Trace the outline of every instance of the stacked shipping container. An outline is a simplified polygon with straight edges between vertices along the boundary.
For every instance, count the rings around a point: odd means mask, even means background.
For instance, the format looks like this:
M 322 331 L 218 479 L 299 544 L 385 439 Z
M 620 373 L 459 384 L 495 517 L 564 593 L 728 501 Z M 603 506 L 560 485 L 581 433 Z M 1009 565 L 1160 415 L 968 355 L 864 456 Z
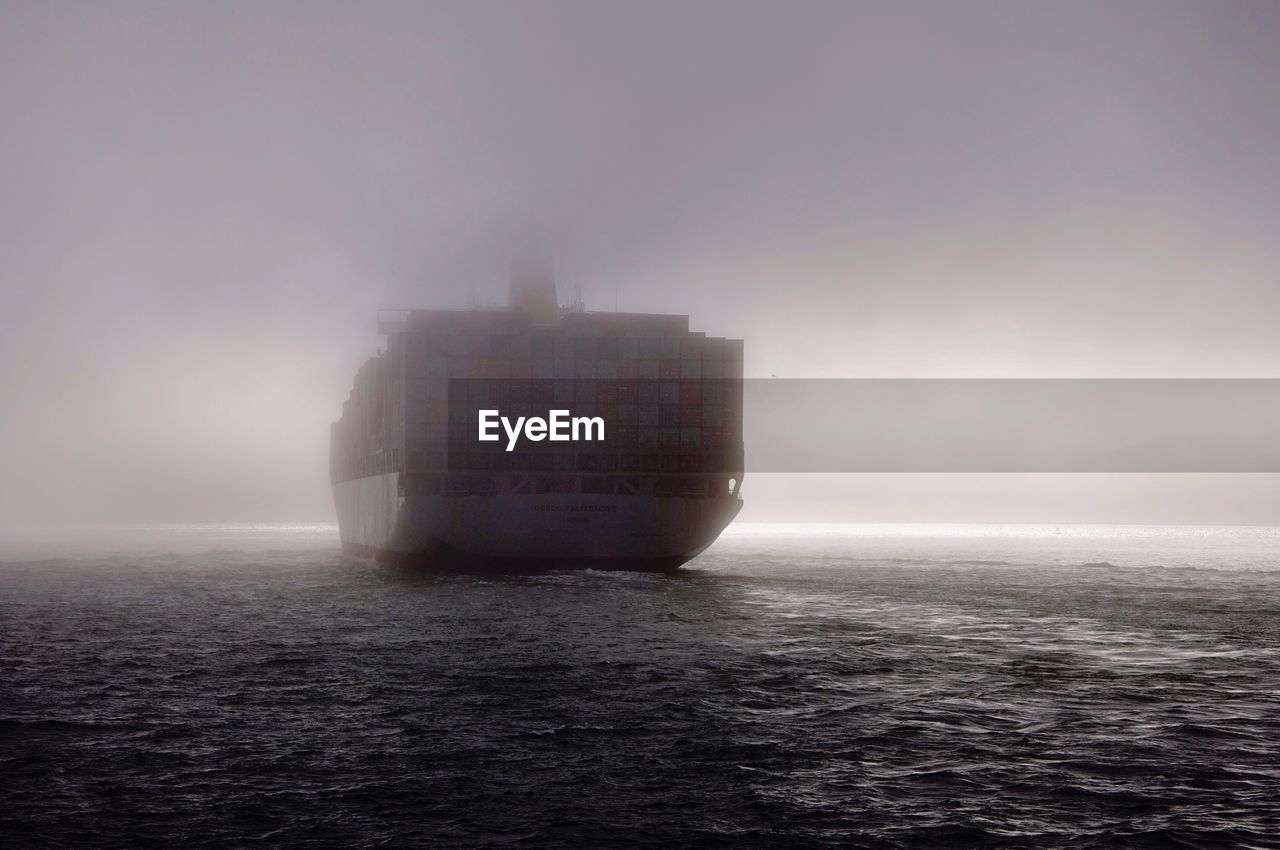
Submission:
M 547 323 L 526 312 L 502 310 L 462 311 L 414 311 L 388 329 L 388 349 L 362 366 L 340 421 L 333 426 L 331 468 L 334 482 L 393 471 L 401 473 L 402 492 L 572 492 L 730 496 L 742 471 L 741 412 L 742 342 L 688 331 L 688 316 L 570 312 Z M 567 408 L 576 416 L 601 416 L 606 424 L 606 441 L 597 445 L 536 443 L 512 453 L 476 451 L 477 409 L 493 407 L 510 416 L 545 415 L 550 408 Z

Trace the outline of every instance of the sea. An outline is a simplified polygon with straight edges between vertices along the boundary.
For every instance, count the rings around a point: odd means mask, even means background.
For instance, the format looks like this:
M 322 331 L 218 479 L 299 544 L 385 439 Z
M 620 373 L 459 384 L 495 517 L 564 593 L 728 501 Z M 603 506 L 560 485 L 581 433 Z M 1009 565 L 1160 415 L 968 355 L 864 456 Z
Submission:
M 1280 529 L 1259 527 L 735 525 L 709 551 L 673 575 L 564 570 L 525 575 L 438 574 L 344 558 L 334 526 L 238 524 L 4 531 L 0 536 L 0 847 L 532 847 L 1201 848 L 1280 847 Z

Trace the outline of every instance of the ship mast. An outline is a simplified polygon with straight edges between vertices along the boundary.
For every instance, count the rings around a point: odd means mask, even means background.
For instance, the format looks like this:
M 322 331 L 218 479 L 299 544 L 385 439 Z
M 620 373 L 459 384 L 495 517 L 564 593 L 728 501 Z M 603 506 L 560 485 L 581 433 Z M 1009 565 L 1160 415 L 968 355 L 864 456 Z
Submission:
M 528 261 L 516 268 L 511 277 L 509 287 L 508 308 L 513 311 L 530 313 L 535 324 L 546 325 L 558 324 L 559 318 L 559 310 L 554 273 L 549 263 L 542 261 Z

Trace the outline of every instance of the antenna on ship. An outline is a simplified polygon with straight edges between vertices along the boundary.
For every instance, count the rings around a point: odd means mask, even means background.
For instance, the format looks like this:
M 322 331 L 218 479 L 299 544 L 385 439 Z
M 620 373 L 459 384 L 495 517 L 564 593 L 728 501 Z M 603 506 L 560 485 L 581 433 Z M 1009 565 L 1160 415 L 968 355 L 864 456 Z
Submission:
M 470 310 L 476 310 L 480 308 L 480 305 L 476 291 L 475 284 L 471 283 L 469 286 L 469 291 L 468 298 L 465 305 L 465 309 Z
M 581 286 L 580 283 L 575 283 L 574 292 L 574 299 L 570 308 L 570 312 L 577 313 L 581 313 L 585 312 L 585 304 L 583 299 Z

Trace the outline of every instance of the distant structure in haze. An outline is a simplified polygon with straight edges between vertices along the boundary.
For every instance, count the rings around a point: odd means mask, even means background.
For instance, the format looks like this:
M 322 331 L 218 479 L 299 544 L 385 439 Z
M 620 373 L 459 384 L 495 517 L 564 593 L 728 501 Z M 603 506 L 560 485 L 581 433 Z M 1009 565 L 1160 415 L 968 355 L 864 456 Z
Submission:
M 387 349 L 360 367 L 351 394 L 331 432 L 331 477 L 344 549 L 352 553 L 386 559 L 417 559 L 448 566 L 520 564 L 672 569 L 705 550 L 741 509 L 743 342 L 689 331 L 689 316 L 587 312 L 579 294 L 569 308 L 559 306 L 553 272 L 546 263 L 528 263 L 511 276 L 507 308 L 388 311 L 379 328 L 388 338 Z M 533 420 L 558 412 L 603 420 L 603 439 L 584 443 L 536 436 L 512 450 L 506 438 L 489 443 L 478 438 L 485 416 Z

